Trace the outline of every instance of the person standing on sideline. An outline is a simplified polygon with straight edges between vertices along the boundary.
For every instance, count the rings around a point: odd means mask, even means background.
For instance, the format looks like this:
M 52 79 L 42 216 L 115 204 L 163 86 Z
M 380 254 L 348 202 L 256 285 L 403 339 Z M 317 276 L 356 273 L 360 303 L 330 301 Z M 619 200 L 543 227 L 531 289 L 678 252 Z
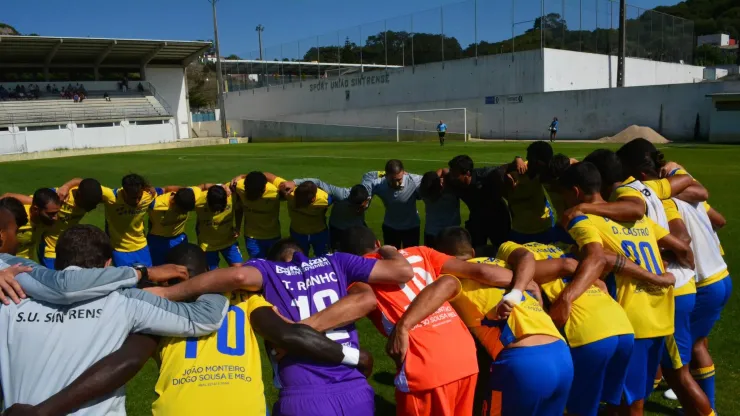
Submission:
M 559 122 L 557 117 L 554 117 L 549 127 L 550 133 L 550 142 L 554 142 L 556 138 L 558 129 Z
M 437 130 L 439 138 L 440 146 L 444 146 L 445 137 L 447 128 L 447 126 L 441 119 L 439 123 L 437 126 Z

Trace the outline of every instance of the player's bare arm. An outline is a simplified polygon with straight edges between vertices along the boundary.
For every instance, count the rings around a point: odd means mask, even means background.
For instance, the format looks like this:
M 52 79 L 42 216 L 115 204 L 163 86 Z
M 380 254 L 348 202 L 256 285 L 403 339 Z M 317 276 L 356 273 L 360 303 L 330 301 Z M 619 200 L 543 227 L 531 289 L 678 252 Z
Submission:
M 608 252 L 604 253 L 606 262 L 602 276 L 602 279 L 606 278 L 610 272 L 620 273 L 636 280 L 640 280 L 653 285 L 661 287 L 667 287 L 675 284 L 675 276 L 671 273 L 667 272 L 661 275 L 657 275 L 646 270 L 624 256 Z
M 82 182 L 82 178 L 73 178 L 62 185 L 56 189 L 58 195 L 61 201 L 65 201 L 68 196 L 70 189 L 78 186 Z
M 204 273 L 196 277 L 175 285 L 166 287 L 154 287 L 146 288 L 145 290 L 164 298 L 174 301 L 183 301 L 194 298 L 205 293 L 222 293 L 236 290 L 259 291 L 263 285 L 263 280 L 261 272 L 257 269 L 253 267 L 245 266 L 247 267 L 234 267 L 218 269 Z
M 675 175 L 667 178 L 671 186 L 671 196 L 685 201 L 691 203 L 697 203 L 705 201 L 710 197 L 707 189 L 704 186 L 689 175 Z
M 280 316 L 271 307 L 261 307 L 254 310 L 250 315 L 250 322 L 255 331 L 267 341 L 291 355 L 326 363 L 351 365 L 363 369 L 367 369 L 368 365 L 372 368 L 372 358 L 369 353 L 352 348 L 343 346 L 331 340 L 321 333 L 303 323 L 290 323 Z
M 156 350 L 158 343 L 158 338 L 154 336 L 141 334 L 131 334 L 117 351 L 111 353 L 97 362 L 86 370 L 69 385 L 43 402 L 33 406 L 17 404 L 9 408 L 4 415 L 26 415 L 30 414 L 50 416 L 55 415 L 65 415 L 74 412 L 89 402 L 113 392 L 123 386 L 135 376 L 143 367 Z
M 646 215 L 646 206 L 645 201 L 638 197 L 623 197 L 618 200 L 613 202 L 593 204 L 591 203 L 581 203 L 565 211 L 561 219 L 561 223 L 565 228 L 571 220 L 579 215 L 590 214 L 609 218 L 616 221 L 631 222 L 638 221 Z
M 371 287 L 367 284 L 358 282 L 351 285 L 348 290 L 348 294 L 323 310 L 301 321 L 301 323 L 305 324 L 320 332 L 323 332 L 348 325 L 366 316 L 377 308 L 377 299 Z
M 695 269 L 694 257 L 693 252 L 689 244 L 681 240 L 677 237 L 671 234 L 669 234 L 657 241 L 660 249 L 672 252 L 676 257 L 677 261 L 683 266 L 691 269 Z
M 712 207 L 706 212 L 715 231 L 723 228 L 726 224 L 726 220 L 724 216 L 719 212 Z
M 572 280 L 570 284 L 566 286 L 559 296 L 553 303 L 550 309 L 550 314 L 555 324 L 560 327 L 564 326 L 569 317 L 572 303 L 594 284 L 602 274 L 606 262 L 604 258 L 604 251 L 602 245 L 598 243 L 591 243 L 581 247 L 582 260 L 580 261 Z
M 453 276 L 449 275 L 442 275 L 435 281 L 424 288 L 412 302 L 397 323 L 389 336 L 386 347 L 386 351 L 399 368 L 402 364 L 409 346 L 409 333 L 414 326 L 433 313 L 443 305 L 447 301 L 455 297 L 459 292 L 461 288 L 459 280 Z
M 489 286 L 505 288 L 510 286 L 513 280 L 514 275 L 512 271 L 505 268 L 490 264 L 474 263 L 467 262 L 456 258 L 451 258 L 444 263 L 441 269 L 441 274 L 449 274 L 461 279 L 470 279 Z
M 383 246 L 378 249 L 378 254 L 383 258 L 377 261 L 370 274 L 368 279 L 368 283 L 375 284 L 384 284 L 405 283 L 412 279 L 414 274 L 411 264 L 399 253 L 395 247 L 389 246 Z
M 0 199 L 8 197 L 11 197 L 16 199 L 20 201 L 22 204 L 27 205 L 31 205 L 32 203 L 32 198 L 31 196 L 14 193 L 7 193 L 0 195 Z

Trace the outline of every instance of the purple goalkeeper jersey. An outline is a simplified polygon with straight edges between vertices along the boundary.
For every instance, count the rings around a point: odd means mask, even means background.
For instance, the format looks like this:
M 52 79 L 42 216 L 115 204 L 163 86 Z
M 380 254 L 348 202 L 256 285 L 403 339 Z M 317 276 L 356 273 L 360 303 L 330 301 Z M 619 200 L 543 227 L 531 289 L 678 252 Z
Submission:
M 301 253 L 295 253 L 291 262 L 275 262 L 258 259 L 249 261 L 246 265 L 254 267 L 261 271 L 263 278 L 264 295 L 267 301 L 273 304 L 283 316 L 298 322 L 324 309 L 346 295 L 348 286 L 355 282 L 367 282 L 370 274 L 377 260 L 365 258 L 345 253 L 337 253 L 310 259 Z M 315 385 L 324 385 L 353 380 L 365 377 L 355 368 L 343 365 L 321 364 L 290 356 L 286 356 L 278 363 L 276 385 L 285 388 Z M 352 324 L 327 332 L 327 337 L 342 345 L 359 348 L 359 339 L 355 325 Z

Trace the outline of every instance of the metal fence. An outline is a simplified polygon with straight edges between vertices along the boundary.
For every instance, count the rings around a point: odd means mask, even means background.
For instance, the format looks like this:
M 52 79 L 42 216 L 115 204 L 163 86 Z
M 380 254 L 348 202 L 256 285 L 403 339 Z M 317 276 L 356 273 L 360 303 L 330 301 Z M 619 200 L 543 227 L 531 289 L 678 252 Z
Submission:
M 537 49 L 550 48 L 602 54 L 616 54 L 618 47 L 619 1 L 605 0 L 469 0 L 411 14 L 313 36 L 237 55 L 242 60 L 225 63 L 224 70 L 230 91 L 327 78 L 358 72 L 400 70 L 417 65 Z M 692 21 L 639 7 L 627 6 L 627 56 L 660 61 L 691 63 L 694 47 L 694 25 Z M 269 27 L 263 35 L 269 38 Z

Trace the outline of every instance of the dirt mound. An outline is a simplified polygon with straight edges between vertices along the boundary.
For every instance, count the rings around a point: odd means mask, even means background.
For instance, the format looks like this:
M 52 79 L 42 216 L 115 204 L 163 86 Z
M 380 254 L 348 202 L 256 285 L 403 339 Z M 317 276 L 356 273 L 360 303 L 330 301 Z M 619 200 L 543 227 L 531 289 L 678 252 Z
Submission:
M 599 142 L 612 143 L 626 143 L 636 138 L 643 138 L 653 143 L 669 143 L 670 141 L 652 129 L 652 128 L 634 125 L 632 125 L 615 135 L 599 139 Z

